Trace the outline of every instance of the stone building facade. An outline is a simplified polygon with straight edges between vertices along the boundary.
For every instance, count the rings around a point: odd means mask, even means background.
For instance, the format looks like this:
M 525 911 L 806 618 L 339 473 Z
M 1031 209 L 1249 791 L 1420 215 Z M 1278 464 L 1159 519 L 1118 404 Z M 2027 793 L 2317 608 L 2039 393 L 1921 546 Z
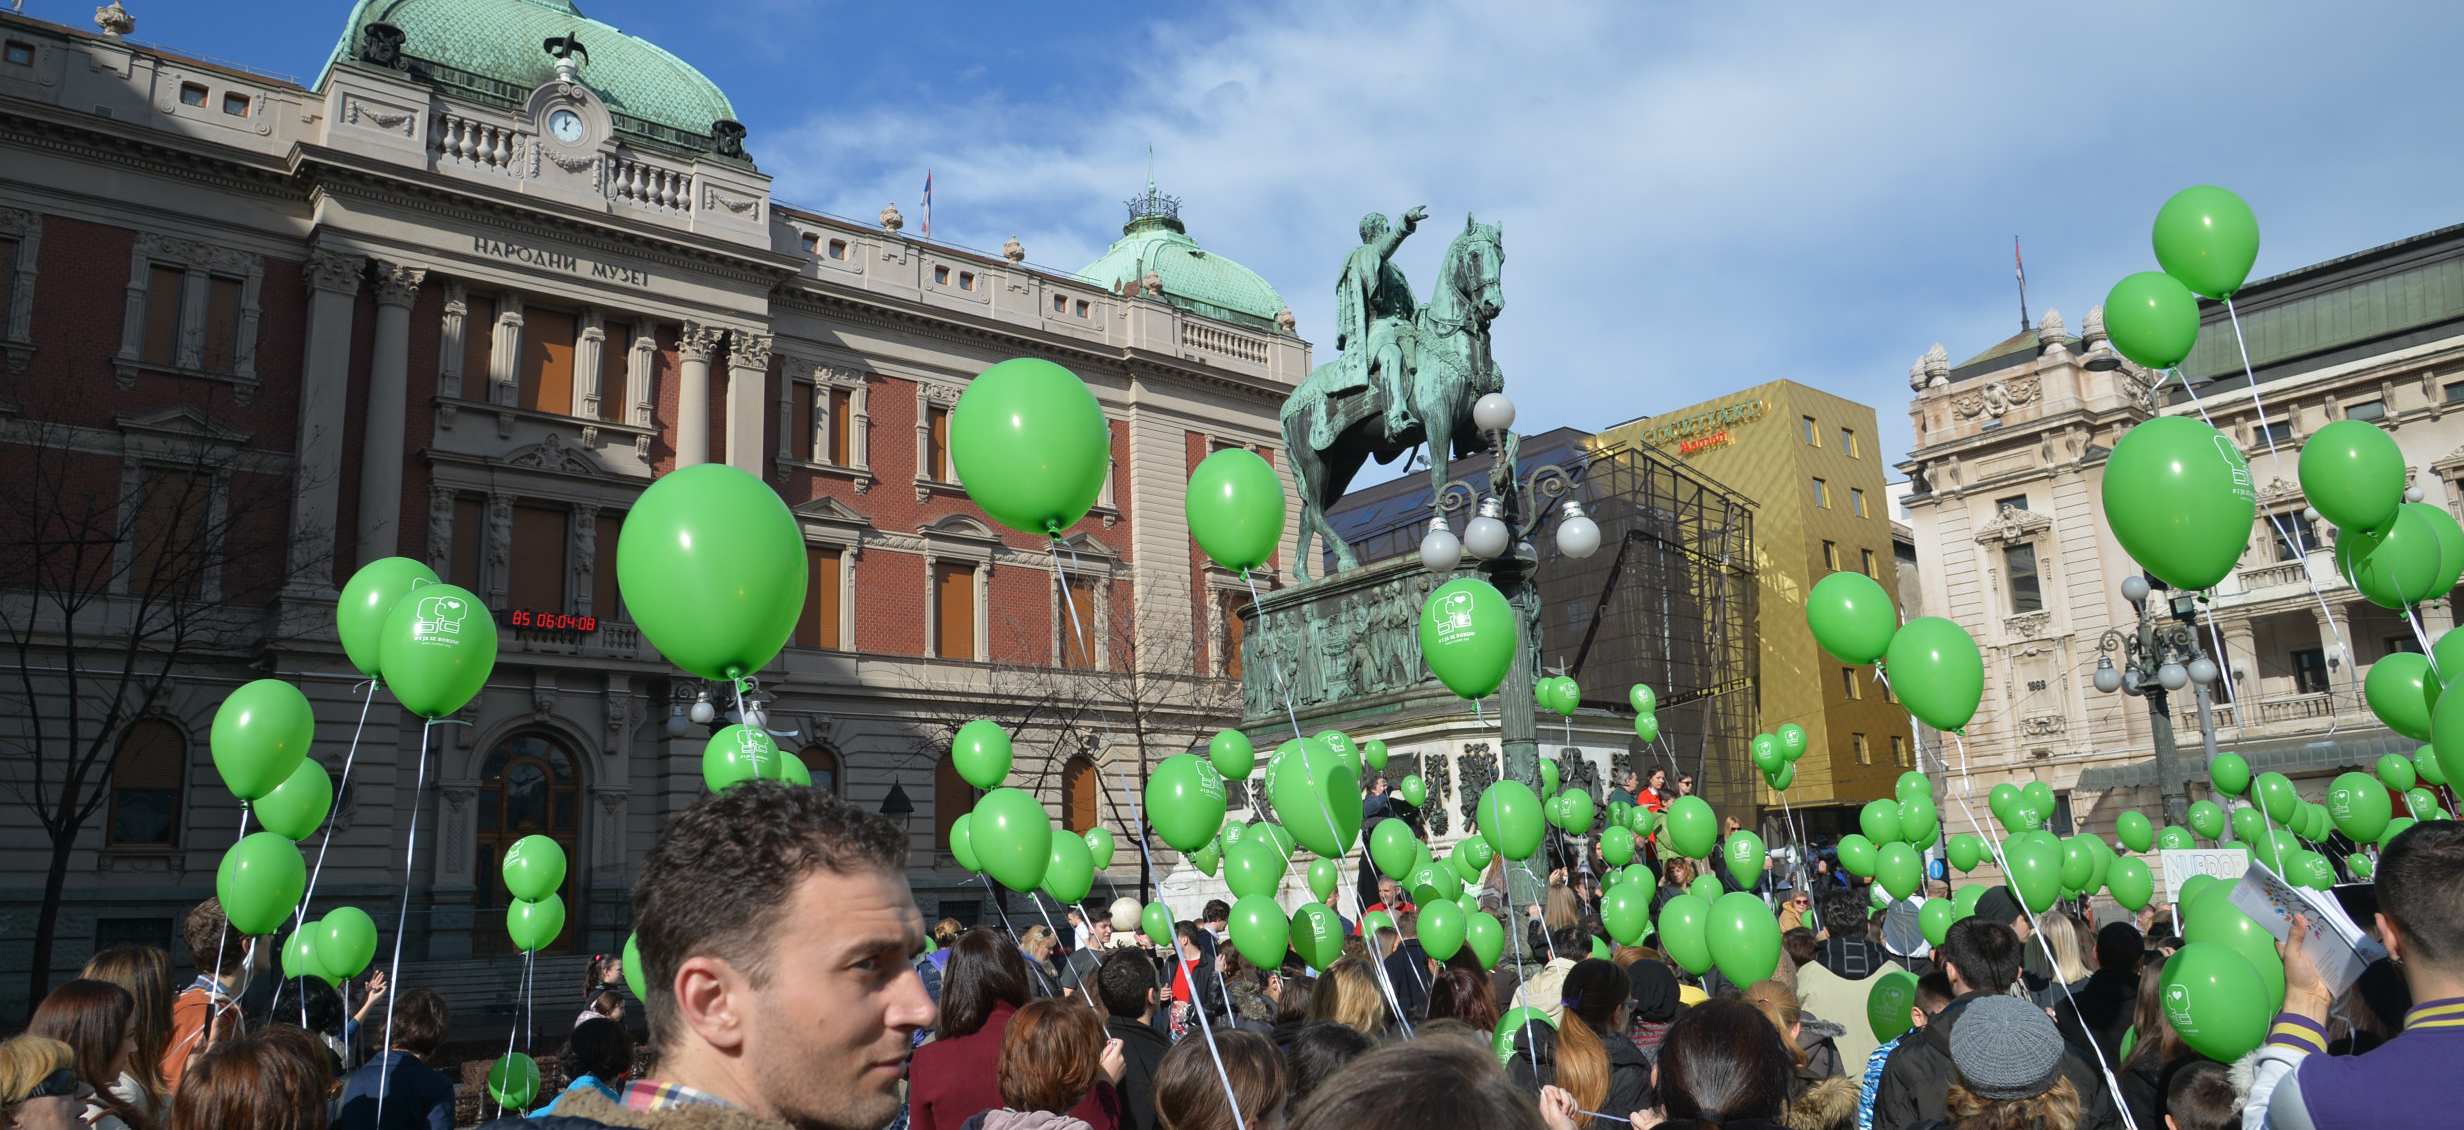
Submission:
M 756 706 L 822 785 L 907 823 L 924 911 L 975 919 L 984 893 L 946 854 L 946 826 L 973 801 L 942 749 L 958 722 L 985 715 L 1019 728 L 1017 773 L 1068 828 L 1111 827 L 1124 845 L 1106 879 L 1128 890 L 1141 878 L 1124 784 L 1238 715 L 1231 588 L 1190 544 L 1180 499 L 1189 469 L 1216 447 L 1245 445 L 1280 463 L 1274 413 L 1311 358 L 1271 288 L 1224 257 L 1207 255 L 1203 294 L 1183 301 L 1175 262 L 1146 263 L 1139 285 L 1027 265 L 1023 247 L 992 256 L 914 238 L 893 206 L 868 223 L 797 209 L 775 199 L 723 92 L 687 64 L 555 0 L 415 0 L 355 6 L 323 74 L 301 84 L 101 34 L 0 14 L 0 449 L 14 477 L 96 504 L 106 565 L 72 578 L 109 635 L 141 615 L 147 592 L 215 627 L 151 685 L 105 678 L 44 608 L 28 527 L 10 529 L 22 572 L 0 580 L 33 699 L 9 707 L 7 743 L 101 748 L 84 795 L 101 799 L 66 854 L 52 966 L 70 970 L 98 943 L 171 940 L 177 914 L 206 893 L 241 814 L 214 772 L 205 739 L 216 705 L 234 685 L 269 674 L 301 685 L 319 711 L 316 757 L 336 772 L 359 735 L 316 902 L 382 908 L 399 896 L 413 817 L 411 958 L 442 962 L 505 950 L 497 852 L 532 831 L 569 848 L 567 953 L 613 950 L 628 926 L 630 869 L 665 819 L 700 795 L 699 684 L 667 664 L 627 621 L 612 565 L 627 506 L 660 473 L 716 460 L 764 478 L 803 526 L 813 584 L 795 640 L 760 676 Z M 1113 473 L 1096 508 L 1058 544 L 994 526 L 965 497 L 948 460 L 948 414 L 973 373 L 1013 355 L 1051 358 L 1088 381 L 1113 427 Z M 332 628 L 336 589 L 365 560 L 412 556 L 477 593 L 506 626 L 491 683 L 451 724 L 425 729 L 350 669 Z M 0 957 L 28 962 L 54 841 L 29 807 L 0 806 Z M 210 551 L 211 568 L 170 576 L 168 545 Z M 67 696 L 100 693 L 120 709 L 69 717 Z M 1181 228 L 1152 195 L 1132 226 Z M 18 489 L 16 522 L 61 505 Z M 122 632 L 153 655 L 168 637 Z M 541 51 L 556 36 L 588 50 Z

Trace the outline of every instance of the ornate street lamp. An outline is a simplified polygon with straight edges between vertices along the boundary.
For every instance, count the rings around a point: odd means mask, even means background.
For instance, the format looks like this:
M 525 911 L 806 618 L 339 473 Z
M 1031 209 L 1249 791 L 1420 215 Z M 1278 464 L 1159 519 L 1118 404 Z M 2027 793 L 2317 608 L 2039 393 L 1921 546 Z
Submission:
M 2167 695 L 2193 685 L 2204 752 L 2212 759 L 2217 752 L 2209 688 L 2221 674 L 2215 661 L 2202 650 L 2193 624 L 2197 615 L 2197 598 L 2189 594 L 2177 594 L 2170 600 L 2171 623 L 2158 620 L 2150 601 L 2151 587 L 2144 577 L 2134 575 L 2121 582 L 2121 595 L 2135 607 L 2138 621 L 2130 629 L 2106 628 L 2096 645 L 2100 656 L 2091 682 L 2102 693 L 2122 692 L 2147 698 L 2156 762 L 2155 768 L 2167 824 L 2185 823 L 2187 800 L 2185 783 L 2175 768 L 2176 749 Z

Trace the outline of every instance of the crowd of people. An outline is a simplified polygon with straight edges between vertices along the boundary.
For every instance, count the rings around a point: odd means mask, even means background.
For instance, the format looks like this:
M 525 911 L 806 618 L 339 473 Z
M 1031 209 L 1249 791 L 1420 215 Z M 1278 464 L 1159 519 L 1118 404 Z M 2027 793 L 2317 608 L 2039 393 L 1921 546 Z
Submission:
M 2464 1037 L 2464 824 L 2426 821 L 2391 842 L 2379 867 L 2377 933 L 2391 954 L 2339 997 L 2298 940 L 2284 950 L 2286 1002 L 2267 1046 L 2236 1067 L 2203 1059 L 2176 1032 L 2157 986 L 2176 940 L 2160 914 L 2100 926 L 2063 911 L 2031 916 L 1997 888 L 1932 947 L 1895 938 L 1897 908 L 1877 913 L 1855 885 L 1811 884 L 1781 894 L 1795 912 L 1775 974 L 1747 985 L 1688 973 L 1649 945 L 1610 946 L 1599 922 L 1597 888 L 1559 876 L 1514 932 L 1520 952 L 1487 969 L 1465 949 L 1438 961 L 1419 943 L 1417 909 L 1390 881 L 1375 888 L 1383 914 L 1324 969 L 1252 963 L 1225 941 L 1226 906 L 1212 903 L 1158 946 L 1133 899 L 1072 909 L 1064 926 L 924 922 L 905 881 L 906 836 L 883 819 L 818 791 L 753 782 L 710 797 L 671 821 L 644 862 L 634 893 L 644 1000 L 629 1003 L 612 961 L 593 962 L 555 1086 L 520 1109 L 486 1109 L 488 1130 L 776 1130 L 1403 1130 L 1665 1127 L 1735 1130 L 2067 1130 L 2464 1125 L 2437 1080 Z M 0 1106 L 10 1128 L 126 1130 L 448 1128 L 456 1124 L 445 1001 L 426 989 L 286 980 L 260 1016 L 239 1004 L 272 955 L 270 940 L 236 935 L 211 901 L 190 914 L 183 940 L 199 977 L 178 987 L 168 954 L 139 946 L 109 949 L 39 1003 L 26 1032 L 0 1043 Z M 1869 1008 L 1878 979 L 1904 969 L 1917 983 L 1905 1018 Z M 620 1021 L 630 1003 L 647 1017 L 649 1046 L 638 1050 Z

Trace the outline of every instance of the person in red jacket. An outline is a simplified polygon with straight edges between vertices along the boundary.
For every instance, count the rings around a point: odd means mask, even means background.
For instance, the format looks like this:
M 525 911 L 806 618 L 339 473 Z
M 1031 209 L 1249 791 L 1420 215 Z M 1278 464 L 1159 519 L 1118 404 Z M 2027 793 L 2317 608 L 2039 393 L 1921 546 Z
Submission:
M 915 1130 L 958 1130 L 978 1113 L 1005 1107 L 998 1076 L 1000 1053 L 1011 1020 L 1030 998 L 1028 974 L 1020 951 L 997 930 L 978 926 L 960 936 L 944 969 L 937 1038 L 917 1049 L 909 1066 L 909 1126 Z M 1095 1130 L 1119 1130 L 1123 1107 L 1112 1083 L 1102 1079 L 1067 1113 Z

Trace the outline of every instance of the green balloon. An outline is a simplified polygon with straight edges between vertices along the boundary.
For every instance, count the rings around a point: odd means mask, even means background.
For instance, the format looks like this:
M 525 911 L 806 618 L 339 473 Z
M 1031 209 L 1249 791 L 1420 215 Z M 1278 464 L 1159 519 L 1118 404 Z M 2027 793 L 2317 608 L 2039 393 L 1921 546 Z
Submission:
M 1601 849 L 1605 862 L 1614 867 L 1625 867 L 1633 861 L 1637 848 L 1637 838 L 1629 827 L 1611 826 L 1604 830 L 1601 837 Z
M 1649 714 L 1637 715 L 1634 724 L 1634 731 L 1639 739 L 1646 743 L 1656 741 L 1659 735 L 1659 725 L 1655 716 Z
M 1074 904 L 1085 899 L 1092 887 L 1094 867 L 1091 853 L 1082 837 L 1065 833 L 1052 835 L 1045 873 L 1042 878 L 1041 889 L 1059 903 Z
M 2255 972 L 2259 987 L 2265 990 L 2252 1004 L 2269 1018 L 2282 1008 L 2285 991 L 2284 973 L 2273 936 L 2230 901 L 2235 884 L 2221 880 L 2206 885 L 2193 900 L 2189 900 L 2183 915 L 2183 936 L 2186 943 L 2219 945 L 2239 955 Z
M 1252 838 L 1228 847 L 1224 852 L 1222 877 L 1236 899 L 1256 895 L 1273 896 L 1286 870 L 1285 862 L 1274 849 L 1272 844 L 1260 838 Z
M 2388 433 L 2369 422 L 2349 419 L 2330 422 L 2302 442 L 2297 473 L 2306 499 L 2327 520 L 2340 528 L 2367 530 L 2384 528 L 2395 516 L 2406 489 L 2406 460 Z
M 537 1095 L 540 1084 L 540 1070 L 533 1057 L 525 1053 L 509 1052 L 491 1064 L 486 1080 L 488 1093 L 500 1107 L 517 1112 L 528 1106 Z
M 2158 834 L 2156 844 L 2159 850 L 2191 850 L 2197 846 L 2191 830 L 2175 825 L 2166 825 Z M 2221 811 L 2217 812 L 2218 830 L 2221 831 Z
M 501 866 L 503 881 L 508 892 L 516 899 L 535 900 L 543 899 L 561 890 L 568 868 L 566 853 L 560 844 L 545 835 L 533 834 L 524 837 L 506 849 Z
M 1859 825 L 1864 836 L 1878 845 L 1901 841 L 1903 838 L 1898 804 L 1894 801 L 1877 799 L 1866 803 L 1859 814 Z
M 2154 827 L 2146 815 L 2135 811 L 2123 812 L 2116 820 L 2116 833 L 2124 845 L 2132 852 L 2146 852 L 2152 847 L 2154 840 Z
M 2437 765 L 2443 778 L 2452 781 L 2464 781 L 2464 693 L 2450 698 L 2442 697 L 2433 714 L 2433 738 L 2431 746 L 2434 756 L 2427 760 Z M 2414 766 L 2417 777 L 2421 762 L 2417 760 Z M 2386 776 L 2386 766 L 2382 759 L 2382 778 Z
M 955 471 L 974 502 L 997 521 L 1023 532 L 1055 536 L 1084 516 L 1099 497 L 1112 457 L 1112 432 L 1094 395 L 1080 379 L 1060 365 L 1038 358 L 1015 358 L 992 365 L 968 384 L 950 417 L 950 454 Z
M 1278 754 L 1278 760 L 1289 759 L 1282 769 L 1271 773 L 1270 795 L 1283 826 L 1299 843 L 1322 856 L 1339 857 L 1349 853 L 1356 839 L 1364 811 L 1358 774 L 1354 759 L 1341 755 L 1318 738 L 1287 741 Z
M 384 625 L 394 605 L 415 587 L 441 583 L 437 574 L 426 564 L 404 557 L 384 557 L 361 567 L 344 587 L 337 606 L 336 629 L 350 663 L 365 677 L 379 676 L 379 655 Z
M 781 497 L 761 479 L 727 464 L 711 463 L 681 468 L 658 479 L 636 502 L 623 523 L 617 546 L 617 577 L 624 604 L 641 632 L 669 661 L 705 679 L 731 680 L 755 673 L 772 659 L 792 635 L 804 608 L 809 569 L 802 531 Z
M 2372 878 L 2374 868 L 2371 857 L 2356 853 L 2347 857 L 2346 865 L 2355 881 L 2366 881 Z
M 2061 884 L 2065 889 L 2082 890 L 2089 886 L 2089 879 L 2094 869 L 2093 849 L 2087 846 L 2088 836 L 2074 835 L 2063 841 L 2060 870 Z
M 233 795 L 247 802 L 263 798 L 285 783 L 302 764 L 314 735 L 314 714 L 304 695 L 290 684 L 276 679 L 258 679 L 233 690 L 218 707 L 211 726 L 210 743 L 215 768 Z
M 1306 881 L 1315 899 L 1321 903 L 1331 899 L 1340 882 L 1339 870 L 1333 860 L 1320 858 L 1311 862 L 1307 870 Z
M 1629 882 L 1604 893 L 1600 909 L 1602 925 L 1619 945 L 1635 945 L 1650 930 L 1651 891 Z
M 2258 807 L 2239 807 L 2233 811 L 2230 824 L 2236 841 L 2246 844 L 2257 841 L 2266 829 L 2265 817 Z
M 953 858 L 969 873 L 981 873 L 983 869 L 979 858 L 973 848 L 971 837 L 972 812 L 960 814 L 952 823 L 949 835 L 949 847 Z
M 2202 1055 L 2228 1064 L 2256 1049 L 2265 1039 L 2272 1011 L 2263 1008 L 2262 977 L 2241 953 L 2215 943 L 2190 943 L 2177 952 L 2163 967 L 2160 992 L 2167 1020 L 2185 1043 Z
M 1463 889 L 1462 880 L 1452 868 L 1432 863 L 1421 865 L 1412 872 L 1404 886 L 1419 902 L 1450 901 L 1460 897 Z
M 1360 744 L 1360 748 L 1363 760 L 1369 769 L 1382 771 L 1388 763 L 1389 753 L 1387 745 L 1382 739 L 1370 739 Z
M 1649 836 L 1658 822 L 1658 814 L 1648 807 L 1638 805 L 1628 811 L 1626 826 L 1638 836 Z
M 1281 825 L 1268 822 L 1262 822 L 1250 828 L 1250 837 L 1260 837 L 1275 848 L 1280 858 L 1287 866 L 1296 853 L 1297 842 L 1294 836 Z
M 2430 526 L 2439 543 L 2441 568 L 2437 579 L 2431 586 L 2432 595 L 2449 593 L 2464 576 L 2464 527 L 2441 506 L 2423 502 L 2404 504 L 2403 509 L 2416 514 Z
M 1510 1062 L 1519 1043 L 1527 1042 L 1526 1031 L 1531 1027 L 1555 1029 L 1556 1023 L 1545 1010 L 1531 1007 L 1519 1007 L 1509 1011 L 1500 1019 L 1492 1037 L 1492 1050 L 1502 1066 Z
M 649 996 L 646 989 L 647 968 L 642 961 L 638 948 L 638 931 L 629 933 L 623 948 L 623 973 L 628 986 L 637 1000 L 647 1000 Z
M 2347 772 L 2337 777 L 2330 786 L 2327 807 L 2335 827 L 2357 843 L 2369 843 L 2375 841 L 2393 815 L 2391 802 L 2385 785 L 2377 778 L 2357 772 Z
M 2200 836 L 2212 841 L 2220 839 L 2227 825 L 2227 818 L 2223 809 L 2211 801 L 2202 800 L 2193 803 L 2188 807 L 2187 818 L 2193 830 Z
M 294 841 L 306 839 L 324 821 L 329 812 L 333 796 L 332 782 L 324 766 L 313 760 L 302 760 L 287 780 L 253 805 L 252 810 L 264 827 Z
M 2050 785 L 2042 780 L 2028 782 L 2020 788 L 2021 796 L 2039 816 L 2040 823 L 2045 815 L 2050 813 L 2055 804 L 2056 798 Z
M 2026 802 L 2017 785 L 2006 782 L 1994 785 L 1989 792 L 1988 808 L 2007 831 L 2023 831 L 2021 816 L 2026 807 Z
M 1878 976 L 1869 990 L 1866 1005 L 1867 1018 L 1876 1038 L 1884 1042 L 1896 1039 L 1913 1028 L 1913 1015 L 1918 989 L 1918 978 L 1902 969 L 1891 969 Z
M 523 952 L 535 952 L 551 944 L 562 931 L 565 922 L 566 908 L 560 896 L 552 894 L 541 900 L 515 900 L 507 909 L 506 930 L 517 949 Z
M 1099 827 L 1087 830 L 1081 837 L 1089 852 L 1094 870 L 1108 869 L 1117 847 L 1111 831 Z
M 1712 904 L 1692 893 L 1674 895 L 1659 908 L 1658 929 L 1664 951 L 1688 972 L 1698 976 L 1712 967 L 1713 959 L 1708 933 Z
M 1341 956 L 1346 936 L 1342 922 L 1337 913 L 1321 902 L 1308 902 L 1293 910 L 1288 926 L 1288 940 L 1291 951 L 1310 969 L 1321 973 Z
M 1794 762 L 1784 762 L 1776 772 L 1769 772 L 1765 774 L 1767 784 L 1775 791 L 1784 791 L 1793 784 L 1796 773 L 1796 766 Z
M 1688 891 L 1708 904 L 1714 902 L 1726 892 L 1726 888 L 1716 875 L 1706 873 L 1698 876 L 1688 887 Z
M 1701 859 L 1708 856 L 1717 839 L 1718 823 L 1715 812 L 1703 798 L 1689 795 L 1680 797 L 1669 804 L 1661 816 L 1669 845 L 1686 858 Z
M 1638 715 L 1652 715 L 1656 709 L 1656 695 L 1652 688 L 1645 684 L 1638 683 L 1631 686 L 1629 692 L 1629 704 Z
M 706 787 L 714 793 L 741 782 L 759 779 L 781 779 L 784 756 L 772 736 L 762 729 L 733 723 L 716 731 L 706 744 L 702 762 L 702 772 Z
M 2209 771 L 2211 782 L 2217 791 L 2228 797 L 2240 797 L 2245 793 L 2251 783 L 2251 770 L 2246 760 L 2237 753 L 2228 751 L 2219 754 L 2211 761 Z
M 2417 781 L 2435 786 L 2443 786 L 2449 783 L 2443 765 L 2437 760 L 2435 746 L 2423 745 L 2416 751 L 2412 763 Z
M 356 907 L 344 906 L 331 911 L 302 932 L 311 936 L 320 968 L 328 973 L 330 979 L 343 980 L 358 976 L 372 961 L 378 942 L 375 924 L 368 914 Z
M 1503 928 L 1497 918 L 1487 913 L 1476 913 L 1466 916 L 1465 945 L 1471 949 L 1483 969 L 1494 969 L 1504 950 L 1506 943 Z
M 1770 908 L 1757 895 L 1741 891 L 1724 894 L 1710 907 L 1707 937 L 1714 961 L 1723 976 L 1736 985 L 1747 986 L 1770 977 L 1776 970 L 1781 952 L 1781 933 Z
M 1539 799 L 1527 785 L 1509 780 L 1494 783 L 1482 794 L 1477 807 L 1480 836 L 1508 860 L 1517 862 L 1531 858 L 1538 851 L 1545 830 Z
M 1145 789 L 1145 813 L 1159 836 L 1170 846 L 1185 853 L 1195 852 L 1213 840 L 1223 823 L 1226 806 L 1223 778 L 1205 761 L 1193 754 L 1179 754 L 1164 759 L 1150 776 Z
M 1229 936 L 1236 949 L 1254 965 L 1267 969 L 1280 967 L 1288 948 L 1290 919 L 1272 897 L 1259 895 L 1239 898 L 1231 909 L 1228 925 Z
M 279 964 L 283 978 L 313 977 L 332 986 L 342 979 L 329 972 L 322 963 L 322 956 L 315 943 L 314 926 L 294 931 L 281 947 Z
M 1940 617 L 1926 617 L 1908 622 L 1895 633 L 1886 652 L 1885 665 L 1893 678 L 1892 686 L 1911 714 L 1937 729 L 1959 733 L 1974 716 L 1982 695 L 1983 668 L 1978 648 L 1966 630 L 1954 622 Z
M 1774 733 L 1787 760 L 1792 763 L 1801 759 L 1808 748 L 1809 738 L 1804 728 L 1796 723 L 1787 723 L 1778 728 Z
M 2312 851 L 2295 851 L 2287 862 L 2286 881 L 2323 892 L 2335 885 L 2337 878 L 2333 864 L 2324 855 Z
M 2418 786 L 2405 794 L 2409 813 L 2417 820 L 2435 819 L 2440 806 L 2436 795 L 2429 790 Z
M 2010 869 L 2009 881 L 2012 890 L 2030 914 L 2041 914 L 2052 906 L 2061 886 L 2063 852 L 2058 847 L 2038 841 L 2014 838 L 2003 845 L 2003 857 Z
M 984 796 L 973 810 L 969 836 L 976 855 L 992 878 L 1014 891 L 1029 892 L 1038 889 L 1051 860 L 1053 831 L 1047 814 L 1033 796 L 1016 788 L 998 788 Z M 1150 804 L 1150 815 L 1160 820 L 1162 812 Z
M 2284 824 L 2290 821 L 2301 802 L 2297 792 L 2287 777 L 2280 773 L 2271 771 L 2259 775 L 2256 782 L 2256 800 L 2264 810 L 2268 819 L 2276 824 Z
M 2198 419 L 2168 415 L 2143 421 L 2126 433 L 2109 456 L 2101 493 L 2108 524 L 2129 556 L 2169 586 L 2185 592 L 2212 588 L 2233 570 L 2249 540 L 2255 519 L 2255 498 L 2246 462 L 2229 438 Z
M 2219 186 L 2203 185 L 2184 189 L 2167 200 L 2156 217 L 2152 241 L 2157 259 L 2164 271 L 2198 293 L 2214 299 L 2228 299 L 2241 288 L 2255 262 L 2261 239 L 2253 210 L 2236 194 Z M 2237 1056 L 2216 1057 L 2230 1063 Z
M 1416 807 L 1425 806 L 1427 799 L 1425 782 L 1418 774 L 1405 776 L 1398 786 L 1398 791 L 1406 802 Z
M 1979 884 L 1966 884 L 1955 890 L 1952 901 L 1958 917 L 1964 918 L 1973 915 L 1977 904 L 1992 888 Z
M 2115 861 L 2107 872 L 2106 888 L 2122 906 L 2135 912 L 2143 908 L 2155 892 L 2153 873 L 2144 861 L 2134 858 L 2123 858 Z
M 1170 951 L 1175 944 L 1175 923 L 1167 907 L 1161 901 L 1148 903 L 1141 911 L 1141 925 L 1151 943 L 1159 950 Z
M 454 585 L 424 585 L 395 603 L 381 635 L 379 662 L 385 684 L 406 710 L 426 719 L 442 718 L 459 710 L 482 690 L 498 656 L 498 631 L 495 622 L 475 595 Z
M 2376 845 L 2383 852 L 2395 839 L 2418 822 L 2417 818 L 2408 815 L 2391 818 Z
M 1504 678 L 1517 648 L 1517 616 L 1502 594 L 1485 580 L 1463 576 L 1432 590 L 1421 611 L 1418 630 L 1423 657 L 1440 682 L 1459 697 L 1475 699 L 1494 693 Z
M 1582 836 L 1588 833 L 1597 815 L 1596 804 L 1588 793 L 1577 790 L 1562 793 L 1564 820 L 1561 825 L 1565 831 L 1574 836 Z
M 1765 733 L 1754 736 L 1749 747 L 1751 756 L 1757 767 L 1767 772 L 1776 772 L 1787 763 L 1784 752 L 1776 736 Z
M 1983 842 L 1976 836 L 1968 834 L 1951 836 L 1946 846 L 1947 859 L 1952 867 L 1964 873 L 1975 869 L 1987 854 Z
M 1898 615 L 1887 591 L 1872 578 L 1857 572 L 1837 571 L 1820 578 L 1806 595 L 1806 621 L 1819 646 L 1843 663 L 1854 665 L 1870 664 L 1883 656 L 1898 626 Z
M 1914 797 L 1921 797 L 1929 801 L 1933 799 L 1933 787 L 1931 781 L 1920 771 L 1910 770 L 1901 774 L 1894 785 L 1894 796 L 1904 802 Z
M 1210 739 L 1208 757 L 1213 767 L 1226 780 L 1246 780 L 1255 767 L 1257 758 L 1254 747 L 1249 738 L 1239 730 L 1227 729 L 1218 732 Z
M 1465 943 L 1468 917 L 1455 902 L 1431 903 L 1422 909 L 1418 926 L 1421 945 L 1429 956 L 1442 962 L 1453 957 Z
M 1920 928 L 1929 945 L 1941 946 L 1951 925 L 1961 917 L 1956 906 L 1949 898 L 1927 898 L 1919 910 Z
M 1369 857 L 1379 872 L 1390 877 L 1401 877 L 1415 866 L 1421 845 L 1406 822 L 1398 818 L 1389 817 L 1382 820 L 1373 828 L 1369 840 Z
M 2340 529 L 2333 546 L 2338 570 L 2367 600 L 2386 608 L 2403 609 L 2440 593 L 2437 584 L 2443 573 L 2443 550 L 2437 529 L 2414 508 L 2400 507 L 2395 518 L 2382 530 Z
M 232 927 L 248 937 L 272 935 L 292 915 L 306 888 L 306 866 L 295 843 L 276 832 L 258 832 L 239 839 L 225 854 L 217 870 L 216 891 Z
M 1191 474 L 1185 499 L 1185 512 L 1190 532 L 1206 555 L 1224 568 L 1240 573 L 1263 565 L 1272 558 L 1284 532 L 1287 503 L 1284 485 L 1274 468 L 1258 455 L 1242 447 L 1222 448 L 1205 458 Z
M 1559 771 L 1554 763 L 1542 759 L 1538 766 L 1541 784 L 1537 794 L 1545 800 L 1554 800 L 1559 793 Z
M 1851 833 L 1841 837 L 1836 848 L 1841 866 L 1851 874 L 1860 878 L 1872 878 L 1875 874 L 1879 860 L 1878 850 L 1871 840 L 1861 833 Z
M 1467 856 L 1475 870 L 1485 871 L 1495 858 L 1495 849 L 1488 842 L 1477 837 L 1470 837 L 1458 842 L 1455 850 L 1456 854 Z
M 1759 881 L 1767 864 L 1765 844 L 1757 834 L 1749 830 L 1739 829 L 1728 836 L 1723 846 L 1723 859 L 1738 884 L 1749 889 Z
M 800 755 L 782 754 L 778 762 L 780 780 L 788 784 L 800 787 L 811 787 L 813 783 L 809 767 L 805 765 Z
M 1922 861 L 1915 849 L 1903 842 L 1894 842 L 1880 846 L 1876 874 L 1877 882 L 1896 899 L 1906 899 L 1917 890 L 1922 881 L 1923 869 Z
M 2112 287 L 2104 304 L 2105 324 L 2112 346 L 2127 358 L 2145 368 L 2160 371 L 2174 367 L 2186 358 L 2195 344 L 2199 327 L 2199 312 L 2196 297 L 2182 283 L 2162 273 L 2141 271 L 2124 277 Z
M 1011 738 L 998 723 L 985 719 L 976 719 L 963 724 L 955 734 L 950 754 L 952 765 L 964 779 L 977 788 L 989 790 L 1000 787 L 1011 769 L 1013 755 Z

